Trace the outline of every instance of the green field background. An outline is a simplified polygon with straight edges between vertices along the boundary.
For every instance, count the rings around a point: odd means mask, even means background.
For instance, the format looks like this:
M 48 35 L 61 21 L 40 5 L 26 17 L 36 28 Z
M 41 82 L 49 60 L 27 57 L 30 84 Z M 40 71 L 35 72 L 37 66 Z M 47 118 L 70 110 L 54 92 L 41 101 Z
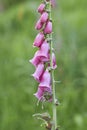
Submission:
M 40 15 L 36 11 L 38 6 L 42 0 L 1 0 L 0 3 L 0 130 L 44 130 L 44 127 L 39 126 L 43 123 L 32 117 L 33 114 L 41 112 L 49 112 L 52 116 L 52 107 L 50 103 L 46 103 L 42 111 L 41 104 L 37 107 L 37 99 L 33 95 L 37 90 L 38 85 L 36 81 L 30 76 L 36 69 L 29 63 L 29 59 L 31 59 L 37 49 L 32 47 L 33 42 L 35 37 L 38 32 L 34 28 L 36 22 Z M 81 0 L 57 0 L 57 4 L 55 10 L 54 8 L 52 13 L 53 19 L 53 40 L 57 62 L 58 67 L 55 72 L 55 79 L 61 81 L 61 83 L 56 85 L 56 94 L 60 101 L 60 105 L 57 109 L 58 113 L 57 115 L 58 119 L 58 125 L 60 125 L 60 130 L 87 130 L 87 1 L 85 0 L 79 1 Z

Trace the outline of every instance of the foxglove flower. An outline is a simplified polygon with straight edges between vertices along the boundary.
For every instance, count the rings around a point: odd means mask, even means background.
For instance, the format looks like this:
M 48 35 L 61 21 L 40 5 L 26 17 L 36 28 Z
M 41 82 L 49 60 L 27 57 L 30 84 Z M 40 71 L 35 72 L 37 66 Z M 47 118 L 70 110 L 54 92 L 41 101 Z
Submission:
M 45 41 L 44 41 L 40 48 L 35 54 L 34 56 L 30 61 L 36 68 L 37 66 L 40 62 L 45 62 L 49 61 L 49 44 Z
M 43 24 L 40 19 L 39 19 L 36 24 L 35 27 L 36 30 L 38 30 L 42 29 L 43 25 Z
M 39 99 L 37 100 L 47 101 L 45 100 L 52 101 L 52 95 L 51 82 L 51 76 L 48 70 L 45 70 L 43 74 L 39 85 L 38 90 L 34 95 Z
M 46 23 L 46 22 L 48 19 L 48 13 L 47 12 L 43 12 L 40 18 L 41 23 Z
M 52 94 L 51 85 L 50 88 L 42 88 L 38 87 L 38 91 L 34 94 L 37 98 L 39 101 L 52 101 Z
M 37 57 L 40 61 L 45 62 L 49 61 L 49 48 L 50 48 L 48 43 L 45 41 L 44 41 L 41 46 L 40 48 L 41 49 L 37 51 Z
M 45 8 L 45 4 L 43 3 L 39 5 L 41 6 L 38 7 L 38 12 L 42 14 Z
M 42 74 L 43 74 L 44 70 L 44 65 L 45 64 L 42 63 L 38 64 L 38 65 L 34 74 L 32 74 L 33 77 L 39 82 L 40 82 Z
M 43 42 L 44 38 L 44 34 L 40 32 L 36 37 L 34 41 L 33 45 L 37 47 L 40 47 Z
M 51 82 L 51 76 L 48 70 L 45 70 L 45 71 L 42 76 L 39 86 L 39 87 L 44 88 L 50 88 Z
M 47 21 L 44 31 L 45 34 L 49 34 L 52 33 L 52 22 L 51 21 Z
M 32 63 L 36 68 L 40 62 L 39 57 L 37 57 L 38 52 L 36 52 L 34 56 L 30 61 L 29 59 L 30 63 Z

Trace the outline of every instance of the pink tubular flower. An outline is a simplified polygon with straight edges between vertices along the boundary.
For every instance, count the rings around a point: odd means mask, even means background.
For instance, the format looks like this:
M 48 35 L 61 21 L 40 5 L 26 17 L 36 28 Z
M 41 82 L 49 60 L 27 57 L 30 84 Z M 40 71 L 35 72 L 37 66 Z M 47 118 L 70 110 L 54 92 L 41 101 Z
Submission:
M 49 61 L 49 44 L 45 41 L 44 41 L 40 48 L 41 49 L 37 51 L 34 56 L 30 61 L 36 68 L 40 62 L 45 62 Z
M 44 34 L 40 32 L 36 37 L 34 41 L 33 45 L 37 47 L 41 47 L 40 46 L 42 43 L 44 39 Z
M 50 90 L 51 80 L 51 76 L 48 70 L 45 70 L 41 78 L 41 80 L 39 86 L 39 87 L 44 88 L 49 88 Z
M 39 5 L 41 6 L 38 7 L 38 12 L 42 14 L 45 8 L 45 4 L 43 3 Z
M 34 94 L 38 99 L 40 101 L 52 101 L 52 94 L 51 85 L 50 88 L 42 88 L 38 87 L 38 91 Z
M 48 43 L 45 41 L 44 41 L 41 46 L 39 51 L 37 53 L 37 57 L 39 57 L 39 60 L 44 62 L 49 61 L 49 48 L 50 48 Z
M 47 21 L 47 23 L 45 27 L 44 32 L 45 34 L 49 34 L 52 33 L 52 22 L 51 21 Z
M 40 18 L 41 22 L 41 23 L 45 23 L 48 19 L 48 13 L 47 12 L 43 12 Z
M 31 60 L 29 60 L 36 68 L 40 62 L 39 57 L 37 57 L 38 51 L 37 51 L 34 56 Z
M 43 25 L 40 19 L 39 19 L 36 24 L 35 27 L 36 30 L 40 30 L 43 26 Z
M 42 63 L 38 64 L 38 65 L 35 72 L 33 72 L 35 73 L 31 75 L 34 77 L 39 83 L 41 78 L 41 77 L 44 71 L 44 65 L 45 64 Z

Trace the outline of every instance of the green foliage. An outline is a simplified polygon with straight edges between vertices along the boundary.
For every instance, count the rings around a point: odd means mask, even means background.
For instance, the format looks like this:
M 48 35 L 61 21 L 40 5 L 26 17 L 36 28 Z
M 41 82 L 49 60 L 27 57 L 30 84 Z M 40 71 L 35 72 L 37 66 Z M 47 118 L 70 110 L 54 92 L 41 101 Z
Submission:
M 44 110 L 41 110 L 41 103 L 39 107 L 35 106 L 37 101 L 32 94 L 35 93 L 37 89 L 37 84 L 31 76 L 35 69 L 28 61 L 28 60 L 32 58 L 36 49 L 32 48 L 32 44 L 37 33 L 34 28 L 35 23 L 38 16 L 36 12 L 39 2 L 30 0 L 21 4 L 20 1 L 6 0 L 2 1 L 9 9 L 0 13 L 0 130 L 34 130 L 37 128 L 38 130 L 45 129 L 40 127 L 41 122 L 36 120 L 31 116 L 35 113 L 41 112 L 45 112 L 49 111 L 52 116 L 51 108 L 52 109 L 51 104 L 46 104 Z M 53 11 L 54 30 L 54 45 L 56 52 L 57 61 L 58 67 L 55 73 L 55 79 L 61 81 L 61 83 L 56 85 L 56 91 L 59 98 L 61 104 L 58 108 L 58 123 L 61 127 L 61 130 L 86 130 L 87 128 L 87 69 L 87 50 L 86 46 L 87 38 L 87 16 L 86 18 L 87 11 L 86 7 L 87 3 L 86 0 L 81 1 L 77 0 L 78 1 L 72 0 L 64 0 L 58 1 L 57 8 Z M 11 1 L 13 6 L 8 6 Z
M 28 0 L 0 0 L 1 4 L 2 6 L 3 4 L 3 7 L 7 9 L 7 8 L 12 7 L 12 6 L 20 3 L 20 2 L 24 2 Z

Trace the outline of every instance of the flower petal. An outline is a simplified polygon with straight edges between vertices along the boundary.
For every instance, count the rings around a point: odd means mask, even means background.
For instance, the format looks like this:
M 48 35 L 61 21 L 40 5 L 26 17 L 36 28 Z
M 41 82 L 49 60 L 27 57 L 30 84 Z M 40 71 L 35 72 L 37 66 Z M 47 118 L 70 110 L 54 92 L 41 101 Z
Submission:
M 52 22 L 50 21 L 48 21 L 45 27 L 44 32 L 45 34 L 49 34 L 52 33 Z
M 40 82 L 42 74 L 43 74 L 44 70 L 44 65 L 45 64 L 41 63 L 37 66 L 35 73 L 34 71 L 34 75 L 33 73 L 32 75 L 38 82 Z
M 42 14 L 45 8 L 45 4 L 43 3 L 39 5 L 41 6 L 38 7 L 38 12 Z
M 43 13 L 40 18 L 40 19 L 42 23 L 46 23 L 46 22 L 48 19 L 48 13 L 47 12 L 43 12 Z
M 40 32 L 36 37 L 34 41 L 33 45 L 37 47 L 40 47 L 43 42 L 44 38 L 44 34 Z

